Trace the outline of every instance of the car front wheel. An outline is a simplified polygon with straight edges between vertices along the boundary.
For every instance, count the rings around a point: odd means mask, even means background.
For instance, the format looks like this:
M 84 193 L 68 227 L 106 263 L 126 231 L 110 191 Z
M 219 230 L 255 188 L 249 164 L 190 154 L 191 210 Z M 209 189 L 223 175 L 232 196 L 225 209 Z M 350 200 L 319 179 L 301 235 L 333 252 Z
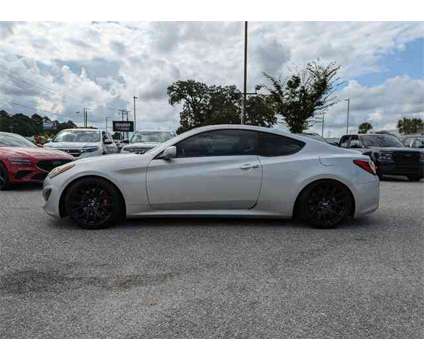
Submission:
M 299 199 L 300 213 L 301 218 L 312 226 L 320 228 L 331 228 L 336 226 L 345 220 L 352 212 L 354 206 L 352 196 L 348 188 L 338 181 L 326 180 L 321 180 L 309 185 L 301 194 Z
M 96 229 L 105 228 L 113 225 L 123 219 L 125 213 L 124 206 L 124 202 L 121 195 L 116 187 L 111 183 L 105 179 L 94 177 L 88 177 L 77 180 L 71 184 L 65 195 L 65 204 L 66 212 L 74 222 L 83 228 L 90 229 Z

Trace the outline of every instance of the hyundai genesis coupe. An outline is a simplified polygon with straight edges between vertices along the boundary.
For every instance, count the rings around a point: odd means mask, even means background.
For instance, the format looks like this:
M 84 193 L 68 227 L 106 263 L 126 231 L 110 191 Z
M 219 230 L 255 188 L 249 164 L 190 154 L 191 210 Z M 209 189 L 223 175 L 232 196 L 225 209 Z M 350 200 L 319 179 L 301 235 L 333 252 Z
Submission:
M 299 218 L 315 227 L 326 228 L 334 227 L 349 217 L 356 217 L 375 211 L 379 203 L 379 182 L 374 164 L 370 158 L 353 150 L 342 149 L 314 139 L 267 128 L 239 125 L 216 125 L 193 129 L 169 140 L 143 154 L 127 154 L 83 159 L 55 168 L 46 178 L 42 192 L 45 202 L 44 208 L 48 214 L 61 218 L 68 216 L 81 227 L 91 229 L 102 228 L 115 224 L 126 217 L 202 216 Z

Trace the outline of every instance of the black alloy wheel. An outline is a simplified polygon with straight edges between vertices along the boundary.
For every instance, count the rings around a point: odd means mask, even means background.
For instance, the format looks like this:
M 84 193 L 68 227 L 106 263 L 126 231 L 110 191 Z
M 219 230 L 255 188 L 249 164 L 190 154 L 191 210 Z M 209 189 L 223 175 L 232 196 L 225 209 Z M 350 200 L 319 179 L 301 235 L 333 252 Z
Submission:
M 301 195 L 300 201 L 301 211 L 301 218 L 313 226 L 320 228 L 331 228 L 336 226 L 352 214 L 353 206 L 353 200 L 350 192 L 346 186 L 337 181 L 325 180 L 315 182 L 305 189 Z
M 0 190 L 6 190 L 9 186 L 9 179 L 7 170 L 1 162 L 0 165 Z
M 88 177 L 75 181 L 67 191 L 65 197 L 65 204 L 66 212 L 74 222 L 83 228 L 90 229 L 98 229 L 108 227 L 123 219 L 124 209 L 124 204 L 121 195 L 114 185 L 105 179 L 93 177 Z

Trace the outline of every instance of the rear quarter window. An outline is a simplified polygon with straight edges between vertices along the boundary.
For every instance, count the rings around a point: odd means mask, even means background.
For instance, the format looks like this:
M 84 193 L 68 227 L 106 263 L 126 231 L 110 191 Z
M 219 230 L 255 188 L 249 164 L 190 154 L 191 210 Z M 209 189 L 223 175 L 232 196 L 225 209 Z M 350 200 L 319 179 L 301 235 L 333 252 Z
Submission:
M 263 156 L 270 157 L 290 155 L 294 154 L 298 152 L 304 147 L 305 143 L 301 141 L 293 139 L 280 135 L 268 133 L 260 132 L 258 138 L 258 155 Z

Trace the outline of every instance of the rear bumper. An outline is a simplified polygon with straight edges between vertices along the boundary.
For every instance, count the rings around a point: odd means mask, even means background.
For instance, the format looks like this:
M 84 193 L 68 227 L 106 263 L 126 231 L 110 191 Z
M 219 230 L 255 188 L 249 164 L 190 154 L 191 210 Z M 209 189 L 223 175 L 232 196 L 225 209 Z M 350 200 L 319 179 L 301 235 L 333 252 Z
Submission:
M 356 188 L 356 201 L 355 212 L 354 217 L 359 217 L 368 214 L 377 210 L 379 206 L 379 199 L 380 195 L 378 178 L 376 177 L 375 181 L 359 184 Z

